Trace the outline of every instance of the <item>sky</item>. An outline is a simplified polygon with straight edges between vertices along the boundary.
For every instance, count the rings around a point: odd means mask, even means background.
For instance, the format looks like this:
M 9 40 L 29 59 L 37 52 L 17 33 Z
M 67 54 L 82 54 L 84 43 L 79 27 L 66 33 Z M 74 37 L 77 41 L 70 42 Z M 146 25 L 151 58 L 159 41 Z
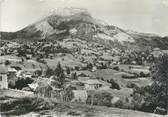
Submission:
M 43 18 L 49 14 L 49 13 L 55 9 L 67 7 L 84 8 L 88 10 L 91 14 L 93 17 L 98 19 L 103 20 L 109 24 L 117 26 L 124 29 L 135 30 L 133 31 L 148 33 L 154 33 L 163 36 L 168 36 L 168 4 L 168 0 L 0 0 L 0 31 L 16 31 L 21 29 Z

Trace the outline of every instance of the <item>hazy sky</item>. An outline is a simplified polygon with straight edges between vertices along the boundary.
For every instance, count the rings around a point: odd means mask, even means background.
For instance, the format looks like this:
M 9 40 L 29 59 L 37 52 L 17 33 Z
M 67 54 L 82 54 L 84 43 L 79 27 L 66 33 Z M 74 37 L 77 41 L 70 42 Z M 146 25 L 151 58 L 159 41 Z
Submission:
M 0 0 L 0 30 L 3 31 L 16 31 L 23 28 L 28 25 L 34 22 L 39 20 L 45 16 L 54 9 L 61 7 L 61 8 L 66 7 L 71 7 L 86 8 L 91 13 L 93 17 L 103 20 L 108 23 L 119 27 L 125 29 L 129 29 L 141 32 L 155 33 L 163 36 L 168 35 L 168 0 Z

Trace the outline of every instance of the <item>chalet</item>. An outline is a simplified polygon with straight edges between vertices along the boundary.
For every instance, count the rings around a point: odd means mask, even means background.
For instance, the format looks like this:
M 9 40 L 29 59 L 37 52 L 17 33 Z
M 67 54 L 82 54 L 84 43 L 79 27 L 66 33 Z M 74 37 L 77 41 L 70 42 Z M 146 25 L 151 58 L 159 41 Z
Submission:
M 7 74 L 8 72 L 7 67 L 3 66 L 5 65 L 0 65 L 0 89 L 8 89 L 8 85 Z
M 101 87 L 102 85 L 100 81 L 96 79 L 89 79 L 91 80 L 84 81 L 85 89 L 88 90 L 95 90 Z
M 88 79 L 90 80 L 85 80 L 80 82 L 84 83 L 84 89 L 87 90 L 100 90 L 109 89 L 111 86 L 112 85 L 104 81 L 96 79 Z

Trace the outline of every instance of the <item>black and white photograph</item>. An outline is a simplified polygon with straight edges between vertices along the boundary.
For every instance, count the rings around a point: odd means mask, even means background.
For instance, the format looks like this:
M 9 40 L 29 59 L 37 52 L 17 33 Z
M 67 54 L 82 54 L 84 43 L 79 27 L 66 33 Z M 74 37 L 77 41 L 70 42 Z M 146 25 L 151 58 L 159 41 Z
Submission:
M 0 117 L 168 117 L 168 0 L 0 0 Z

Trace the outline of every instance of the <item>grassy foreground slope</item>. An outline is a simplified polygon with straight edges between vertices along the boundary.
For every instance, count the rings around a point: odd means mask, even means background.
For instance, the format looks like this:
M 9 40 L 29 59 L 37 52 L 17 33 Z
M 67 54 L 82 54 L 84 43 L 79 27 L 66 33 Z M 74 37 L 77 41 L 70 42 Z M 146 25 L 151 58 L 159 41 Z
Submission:
M 19 117 L 31 116 L 35 115 L 36 116 L 40 115 L 38 116 L 51 117 L 74 117 L 72 116 L 79 117 L 162 117 L 164 116 L 149 113 L 145 113 L 136 111 L 122 109 L 114 108 L 103 107 L 91 106 L 93 107 L 89 106 L 73 105 L 69 105 L 70 107 L 67 106 L 65 110 L 62 111 L 64 112 L 61 112 L 57 111 L 58 107 L 57 107 L 53 110 L 48 110 L 39 112 L 41 113 L 36 113 L 32 112 L 24 115 L 22 115 Z
M 40 98 L 32 97 L 27 98 L 29 97 L 25 98 L 12 99 L 8 98 L 1 98 L 1 110 L 0 114 L 3 116 L 7 116 L 24 117 L 68 117 L 112 117 L 161 117 L 163 116 L 159 115 L 148 113 L 141 112 L 123 109 L 113 108 L 106 107 L 100 106 L 94 106 L 83 104 L 79 104 L 60 102 L 56 102 L 55 100 L 49 99 Z

